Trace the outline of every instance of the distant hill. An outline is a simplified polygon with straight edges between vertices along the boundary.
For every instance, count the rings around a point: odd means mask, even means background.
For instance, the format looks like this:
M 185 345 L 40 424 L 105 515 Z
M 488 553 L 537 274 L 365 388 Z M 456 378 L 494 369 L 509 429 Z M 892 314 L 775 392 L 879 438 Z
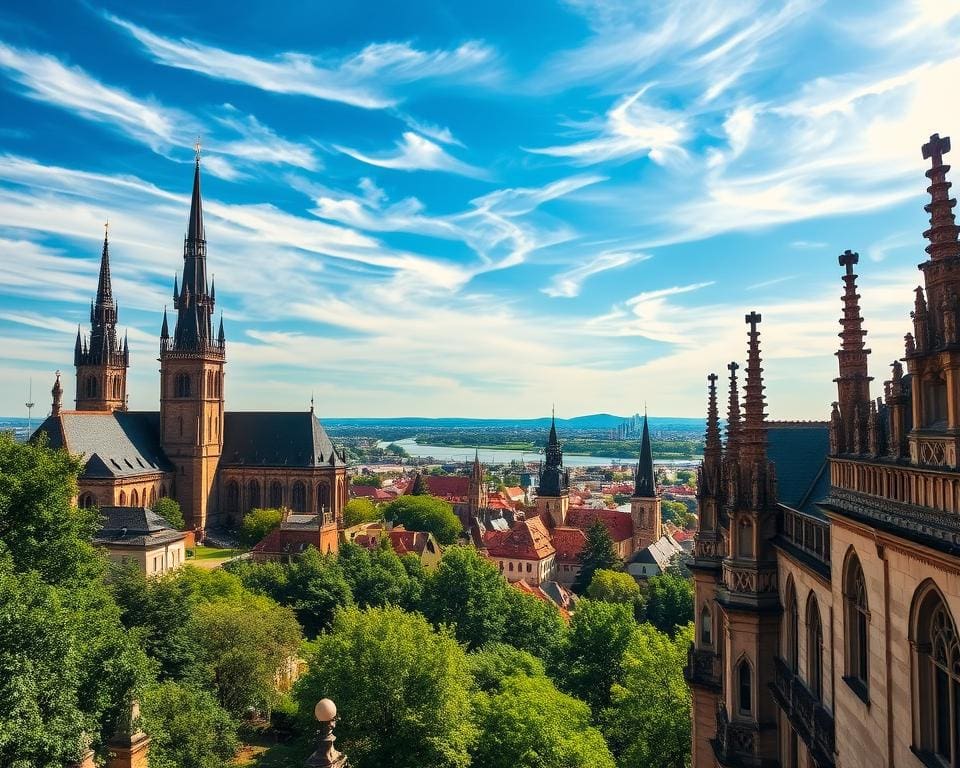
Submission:
M 390 418 L 353 418 L 321 417 L 324 424 L 330 427 L 382 426 L 387 427 L 467 429 L 532 429 L 549 427 L 551 419 L 547 416 L 530 419 L 482 419 L 449 417 L 445 418 L 400 417 Z M 557 418 L 556 423 L 559 429 L 579 430 L 592 429 L 613 429 L 625 421 L 627 417 L 604 413 L 573 417 L 568 419 Z M 704 419 L 673 417 L 661 417 L 649 416 L 651 430 L 703 430 Z

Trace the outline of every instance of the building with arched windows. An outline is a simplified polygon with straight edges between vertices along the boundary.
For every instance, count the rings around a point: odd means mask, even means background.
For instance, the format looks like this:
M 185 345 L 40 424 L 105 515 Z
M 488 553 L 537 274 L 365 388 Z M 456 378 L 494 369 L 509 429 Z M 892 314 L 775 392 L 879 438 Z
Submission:
M 837 392 L 828 423 L 786 426 L 765 420 L 757 314 L 751 314 L 744 416 L 741 420 L 735 364 L 730 365 L 731 384 L 726 443 L 721 444 L 715 374 L 710 376 L 706 446 L 699 484 L 701 512 L 693 562 L 697 626 L 685 672 L 693 694 L 693 765 L 697 768 L 721 766 L 779 766 L 783 768 L 960 766 L 960 518 L 960 246 L 943 158 L 950 140 L 933 135 L 922 151 L 929 160 L 927 259 L 919 265 L 924 284 L 914 290 L 911 332 L 906 334 L 904 358 L 896 361 L 879 397 L 873 398 L 857 284 L 858 255 L 848 250 L 839 257 L 843 284 Z
M 126 373 L 129 365 L 129 348 L 117 335 L 117 309 L 111 287 L 109 239 L 104 237 L 97 294 L 91 308 L 91 331 L 88 339 L 78 330 L 75 346 L 76 410 L 64 411 L 59 373 L 54 387 L 52 412 L 33 436 L 84 458 L 77 502 L 81 507 L 148 507 L 164 495 L 177 499 L 189 526 L 197 531 L 236 524 L 249 509 L 264 506 L 283 508 L 300 515 L 314 515 L 320 528 L 338 523 L 348 496 L 345 451 L 334 446 L 311 408 L 300 412 L 229 412 L 225 408 L 226 339 L 222 319 L 214 332 L 215 284 L 207 279 L 207 256 L 200 184 L 200 160 L 198 152 L 180 280 L 173 279 L 173 305 L 176 315 L 172 333 L 165 309 L 160 334 L 160 411 L 134 412 L 127 409 Z

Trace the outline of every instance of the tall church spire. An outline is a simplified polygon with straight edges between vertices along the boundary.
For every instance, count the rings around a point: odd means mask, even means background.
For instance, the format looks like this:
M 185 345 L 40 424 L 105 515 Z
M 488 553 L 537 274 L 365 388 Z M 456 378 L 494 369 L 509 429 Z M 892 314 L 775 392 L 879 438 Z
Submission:
M 761 314 L 752 312 L 745 316 L 745 322 L 749 325 L 748 338 L 748 355 L 745 394 L 744 417 L 740 449 L 740 455 L 745 458 L 762 459 L 766 456 L 765 403 L 759 342 L 759 331 L 757 327 L 761 321 Z
M 922 158 L 931 160 L 931 167 L 925 174 L 931 181 L 928 191 L 931 196 L 931 202 L 924 207 L 930 215 L 930 228 L 923 233 L 930 242 L 926 249 L 933 261 L 941 261 L 960 255 L 960 243 L 958 243 L 958 230 L 952 210 L 957 200 L 949 198 L 949 190 L 952 185 L 945 176 L 951 167 L 943 162 L 943 155 L 951 150 L 950 138 L 933 134 L 927 144 L 922 147 Z
M 706 424 L 704 456 L 704 463 L 714 463 L 720 458 L 722 449 L 721 445 L 716 382 L 719 378 L 715 372 L 708 375 L 708 404 Z
M 105 232 L 102 250 L 97 294 L 95 303 L 97 306 L 106 305 L 113 305 L 112 289 L 109 256 L 109 250 L 108 231 L 109 223 L 105 224 Z
M 656 487 L 654 469 L 647 417 L 645 412 L 644 417 L 640 453 L 635 478 L 634 496 L 648 498 L 656 496 Z
M 740 435 L 741 427 L 737 373 L 740 366 L 732 360 L 727 367 L 729 372 L 729 388 L 728 405 L 727 426 L 726 457 L 731 459 L 736 460 L 739 454 Z
M 839 432 L 835 437 L 838 451 L 850 452 L 857 446 L 866 447 L 867 419 L 870 407 L 870 382 L 873 378 L 868 375 L 868 357 L 870 350 L 866 348 L 864 341 L 867 332 L 864 330 L 854 269 L 859 260 L 858 253 L 848 250 L 839 256 L 839 263 L 845 270 L 844 276 L 843 313 L 840 322 L 842 329 L 838 335 L 841 339 L 840 349 L 836 352 L 839 366 L 839 376 L 834 380 L 838 388 Z

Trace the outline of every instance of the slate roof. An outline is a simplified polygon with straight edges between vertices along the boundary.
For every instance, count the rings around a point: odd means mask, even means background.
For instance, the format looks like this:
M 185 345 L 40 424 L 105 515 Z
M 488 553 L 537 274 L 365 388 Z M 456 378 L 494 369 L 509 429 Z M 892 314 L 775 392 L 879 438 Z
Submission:
M 829 489 L 829 475 L 827 461 L 829 446 L 828 422 L 770 422 L 767 429 L 768 447 L 768 457 L 775 464 L 776 470 L 778 502 L 804 513 L 823 518 L 824 516 L 815 503 L 825 498 Z
M 104 521 L 103 527 L 93 539 L 94 543 L 103 545 L 154 546 L 175 542 L 185 538 L 185 533 L 176 530 L 160 515 L 145 507 L 125 507 L 105 506 L 98 509 Z
M 344 462 L 316 416 L 310 412 L 226 412 L 225 417 L 223 450 L 221 456 L 221 466 L 307 467 L 324 466 L 345 466 Z
M 684 550 L 681 546 L 670 534 L 665 534 L 660 539 L 635 553 L 630 559 L 629 563 L 656 564 L 661 571 L 665 571 L 673 557 Z
M 630 515 L 615 509 L 602 509 L 583 507 L 569 507 L 566 524 L 587 532 L 596 520 L 600 520 L 607 528 L 614 542 L 620 542 L 633 537 L 633 521 Z
M 83 455 L 87 460 L 81 477 L 86 479 L 134 477 L 173 469 L 161 449 L 159 437 L 159 412 L 120 412 L 66 411 L 57 416 L 49 416 L 38 428 L 31 439 L 37 439 L 42 433 L 48 436 L 50 448 L 63 449 L 74 455 Z

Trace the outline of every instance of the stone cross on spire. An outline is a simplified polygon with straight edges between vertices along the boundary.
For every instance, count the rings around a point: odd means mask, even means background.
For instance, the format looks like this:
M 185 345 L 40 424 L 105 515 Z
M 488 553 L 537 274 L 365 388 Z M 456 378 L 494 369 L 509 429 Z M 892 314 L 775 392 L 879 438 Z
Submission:
M 922 146 L 922 155 L 923 159 L 932 159 L 932 167 L 936 167 L 942 165 L 943 155 L 948 153 L 951 148 L 950 137 L 941 137 L 936 133 L 931 136 L 929 141 Z
M 739 450 L 740 427 L 741 429 L 738 387 L 737 382 L 737 371 L 740 366 L 733 361 L 728 364 L 727 368 L 730 373 L 729 378 L 729 391 L 727 425 L 727 432 L 726 453 L 727 457 L 736 460 Z
M 850 276 L 854 275 L 853 268 L 859 261 L 859 254 L 848 249 L 839 256 L 839 265 L 846 267 L 846 275 Z
M 764 458 L 766 441 L 763 386 L 759 341 L 759 332 L 757 327 L 762 319 L 759 313 L 753 311 L 745 316 L 745 322 L 749 325 L 748 340 L 748 357 L 745 390 L 744 421 L 741 442 L 741 455 L 757 458 Z
M 943 163 L 943 156 L 951 150 L 950 137 L 941 137 L 937 134 L 933 134 L 928 142 L 922 146 L 922 158 L 931 160 L 931 168 L 924 173 L 930 180 L 928 191 L 932 200 L 924 208 L 930 215 L 930 228 L 924 232 L 924 237 L 930 240 L 926 250 L 933 261 L 941 261 L 960 255 L 960 243 L 958 243 L 958 230 L 952 209 L 956 204 L 956 200 L 949 197 L 950 183 L 945 176 L 950 166 Z
M 717 397 L 717 385 L 718 377 L 716 373 L 711 373 L 707 376 L 708 384 L 708 405 L 704 454 L 705 460 L 719 458 L 721 451 Z

